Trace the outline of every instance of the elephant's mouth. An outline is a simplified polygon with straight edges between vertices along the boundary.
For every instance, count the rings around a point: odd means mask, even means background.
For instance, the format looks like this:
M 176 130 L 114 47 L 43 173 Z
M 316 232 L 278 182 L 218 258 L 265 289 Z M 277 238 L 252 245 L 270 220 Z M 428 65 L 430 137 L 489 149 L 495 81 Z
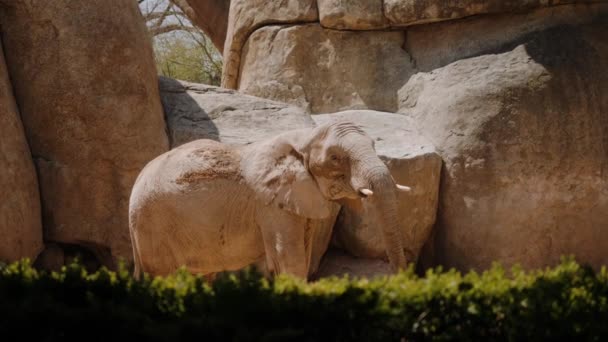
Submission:
M 338 200 L 346 198 L 351 199 L 358 199 L 362 197 L 361 193 L 353 188 L 346 184 L 341 184 L 335 183 L 331 184 L 327 190 L 327 197 L 331 200 Z

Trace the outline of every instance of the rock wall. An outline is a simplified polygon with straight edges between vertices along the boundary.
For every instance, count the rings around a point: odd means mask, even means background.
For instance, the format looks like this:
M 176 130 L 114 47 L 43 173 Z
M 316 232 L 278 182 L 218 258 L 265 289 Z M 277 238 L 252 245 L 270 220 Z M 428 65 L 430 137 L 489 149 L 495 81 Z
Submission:
M 255 13 L 257 23 L 233 41 L 234 47 L 225 51 L 226 66 L 224 84 L 245 93 L 298 105 L 314 113 L 325 113 L 349 109 L 369 109 L 397 112 L 410 117 L 422 134 L 428 137 L 444 160 L 435 237 L 423 261 L 426 265 L 441 264 L 462 269 L 488 267 L 492 261 L 536 267 L 555 263 L 562 254 L 574 254 L 582 261 L 597 266 L 608 262 L 606 239 L 608 191 L 605 170 L 608 163 L 606 113 L 607 66 L 608 54 L 604 37 L 608 37 L 608 3 L 602 0 L 590 1 L 433 1 L 386 0 L 350 1 L 316 0 L 317 19 L 313 14 L 300 21 L 304 12 L 291 12 L 288 17 L 263 21 L 271 16 L 263 6 L 239 14 L 239 22 Z M 232 7 L 247 1 L 233 0 Z
M 4 53 L 0 41 L 0 184 L 0 235 L 2 239 L 0 246 L 0 261 L 14 261 L 23 258 L 35 259 L 43 247 L 40 201 L 37 177 L 29 148 L 15 101 L 4 59 Z
M 397 91 L 407 80 L 414 69 L 409 57 L 402 47 L 405 42 L 403 32 L 361 32 L 341 31 L 324 29 L 318 24 L 291 26 L 267 26 L 259 29 L 252 34 L 243 50 L 238 88 L 242 92 L 298 105 L 314 113 L 327 113 L 349 109 L 365 109 L 370 108 L 381 111 L 396 112 L 398 107 Z
M 375 0 L 339 1 L 335 0 L 279 1 L 264 1 L 232 0 L 224 57 L 223 86 L 249 94 L 299 105 L 315 113 L 324 113 L 350 109 L 368 109 L 395 112 L 398 106 L 396 93 L 419 68 L 414 54 L 431 51 L 410 51 L 410 32 L 419 28 L 431 29 L 430 23 L 446 21 L 454 23 L 490 17 L 498 20 L 545 9 L 554 9 L 563 12 L 574 11 L 606 1 L 594 0 L 529 1 L 471 0 L 449 1 Z M 432 52 L 443 54 L 436 46 L 449 45 L 454 48 L 459 42 L 453 42 L 446 36 L 437 36 L 425 42 Z M 492 44 L 492 40 L 468 36 L 468 41 L 460 42 L 460 48 L 466 50 L 476 44 Z M 512 31 L 508 22 L 504 30 Z M 495 43 L 502 44 L 504 40 L 498 39 Z M 459 35 L 458 30 L 448 35 Z M 545 12 L 546 17 L 553 12 Z
M 58 251 L 66 244 L 84 246 L 110 267 L 120 257 L 131 259 L 126 210 L 133 179 L 148 161 L 169 148 L 168 132 L 173 146 L 200 137 L 240 144 L 248 143 L 290 128 L 309 127 L 314 124 L 307 112 L 328 113 L 349 109 L 372 109 L 400 113 L 395 114 L 372 111 L 346 112 L 317 116 L 316 121 L 346 116 L 363 125 L 378 141 L 379 151 L 398 181 L 414 188 L 413 196 L 400 198 L 409 257 L 415 261 L 430 233 L 438 206 L 434 237 L 421 260 L 422 264 L 484 269 L 494 261 L 536 268 L 555 263 L 562 254 L 575 254 L 579 260 L 597 266 L 608 263 L 608 117 L 608 42 L 608 0 L 505 1 L 481 0 L 438 1 L 384 0 L 231 1 L 225 48 L 224 85 L 246 93 L 286 102 L 290 105 L 240 94 L 231 90 L 164 80 L 160 82 L 168 123 L 165 127 L 150 43 L 136 4 L 132 0 L 53 1 L 0 0 L 0 35 L 4 45 L 8 75 L 0 58 L 0 129 L 5 137 L 0 143 L 1 187 L 15 194 L 0 204 L 0 230 L 10 242 L 0 245 L 0 258 L 34 257 L 42 247 L 40 224 L 40 196 L 44 235 L 50 244 L 43 262 L 55 267 L 66 256 Z M 368 258 L 382 258 L 383 251 L 373 228 L 373 215 L 362 205 L 344 204 L 334 242 L 350 254 Z M 325 271 L 345 265 L 343 254 L 333 253 Z M 38 172 L 39 194 L 29 155 L 28 143 Z M 201 1 L 190 0 L 193 11 L 201 11 Z M 383 269 L 383 264 L 367 260 L 370 269 Z M 442 157 L 441 186 L 437 192 L 440 162 L 437 153 Z M 224 10 L 227 3 L 204 2 Z M 324 234 L 320 246 L 330 239 Z
M 437 61 L 448 60 L 463 52 L 446 46 L 444 54 L 424 62 L 431 71 L 415 74 L 401 91 L 401 111 L 413 118 L 441 152 L 445 163 L 440 194 L 440 207 L 435 243 L 436 263 L 463 269 L 488 267 L 497 260 L 507 264 L 521 263 L 528 267 L 541 267 L 558 262 L 561 255 L 574 254 L 582 261 L 598 267 L 608 263 L 608 118 L 608 43 L 608 11 L 599 14 L 584 7 L 579 11 L 563 12 L 561 17 L 553 10 L 553 16 L 541 21 L 526 20 L 521 23 L 535 28 L 475 57 L 463 58 L 436 69 Z M 459 31 L 450 36 L 459 36 L 474 33 L 478 38 L 510 33 L 499 19 L 484 25 L 474 22 L 451 25 L 447 23 L 430 30 L 418 31 L 412 46 L 442 33 Z
M 53 1 L 0 0 L 0 19 L 7 63 L 17 102 L 38 172 L 41 195 L 45 238 L 51 241 L 80 245 L 91 249 L 104 264 L 112 266 L 119 257 L 130 260 L 132 255 L 127 220 L 128 199 L 132 185 L 141 168 L 150 160 L 168 149 L 168 144 L 150 40 L 136 2 L 131 0 Z
M 236 89 L 239 76 L 239 71 L 241 60 L 242 49 L 251 34 L 259 28 L 271 24 L 283 24 L 313 22 L 318 20 L 318 12 L 314 0 L 289 0 L 285 1 L 269 0 L 236 0 L 230 2 L 230 6 L 228 26 L 228 30 L 224 47 L 224 63 L 222 79 L 222 86 L 226 88 Z

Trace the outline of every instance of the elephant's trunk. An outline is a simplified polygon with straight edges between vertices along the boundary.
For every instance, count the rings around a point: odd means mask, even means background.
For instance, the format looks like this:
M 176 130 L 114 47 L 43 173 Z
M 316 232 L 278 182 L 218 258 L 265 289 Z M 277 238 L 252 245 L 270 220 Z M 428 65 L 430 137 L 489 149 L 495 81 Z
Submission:
M 387 255 L 392 268 L 396 271 L 406 267 L 406 259 L 403 246 L 403 238 L 399 222 L 397 210 L 397 187 L 392 178 L 390 172 L 384 163 L 376 157 L 358 162 L 356 168 L 353 173 L 353 187 L 360 192 L 365 189 L 370 189 L 372 193 L 367 200 L 370 200 L 377 212 Z M 366 196 L 363 192 L 361 196 Z

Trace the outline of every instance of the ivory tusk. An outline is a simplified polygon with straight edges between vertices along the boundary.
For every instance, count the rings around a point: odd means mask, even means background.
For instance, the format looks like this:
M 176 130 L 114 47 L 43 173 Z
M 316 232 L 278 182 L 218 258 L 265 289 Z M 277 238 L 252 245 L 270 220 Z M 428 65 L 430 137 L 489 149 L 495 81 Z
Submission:
M 402 192 L 407 192 L 411 191 L 411 188 L 410 187 L 398 184 L 396 184 L 397 189 Z
M 366 196 L 367 198 L 367 196 L 371 196 L 373 195 L 373 191 L 369 189 L 368 189 L 365 188 L 360 190 L 360 193 Z

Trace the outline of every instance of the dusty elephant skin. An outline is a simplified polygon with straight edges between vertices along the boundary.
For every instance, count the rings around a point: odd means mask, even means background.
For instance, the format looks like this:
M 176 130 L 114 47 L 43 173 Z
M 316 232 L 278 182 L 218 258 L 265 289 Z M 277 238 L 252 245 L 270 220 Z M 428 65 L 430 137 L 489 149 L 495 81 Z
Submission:
M 485 269 L 496 259 L 507 265 L 518 263 L 530 268 L 556 264 L 561 255 L 574 254 L 579 260 L 597 267 L 608 263 L 608 117 L 608 43 L 608 7 L 602 12 L 591 12 L 590 8 L 570 14 L 587 23 L 548 25 L 476 57 L 462 59 L 431 71 L 413 76 L 401 92 L 401 111 L 412 117 L 434 142 L 445 161 L 440 194 L 440 205 L 435 243 L 436 263 L 465 270 L 470 268 Z M 491 33 L 489 20 L 482 26 L 473 21 L 463 23 L 458 27 L 448 24 L 437 26 L 431 31 L 418 32 L 420 42 L 428 41 L 430 35 L 439 34 L 443 31 L 470 34 L 472 27 L 483 27 L 483 33 Z M 558 15 L 550 20 L 560 20 Z
M 11 262 L 23 258 L 35 259 L 42 248 L 42 229 L 40 209 L 40 200 L 36 173 L 17 107 L 15 102 L 4 59 L 4 53 L 0 42 L 0 190 L 0 235 L 2 239 L 0 246 L 0 261 Z
M 147 162 L 167 150 L 168 146 L 151 46 L 137 3 L 131 0 L 51 1 L 0 0 L 0 19 L 7 63 L 26 133 L 38 171 L 42 202 L 45 238 L 53 241 L 84 246 L 93 250 L 106 265 L 111 266 L 120 257 L 130 260 L 132 254 L 128 230 L 128 195 L 137 175 Z
M 372 140 L 356 125 L 343 121 L 337 121 L 314 128 L 289 131 L 271 139 L 239 147 L 230 146 L 210 140 L 198 140 L 181 146 L 156 158 L 145 167 L 138 178 L 131 194 L 129 217 L 136 267 L 135 273 L 168 274 L 184 264 L 191 272 L 206 274 L 239 269 L 251 264 L 264 264 L 269 274 L 288 273 L 307 278 L 314 272 L 317 265 L 311 265 L 314 254 L 321 249 L 311 237 L 320 234 L 311 231 L 310 220 L 327 218 L 338 213 L 336 201 L 347 198 L 354 199 L 362 198 L 375 204 L 382 214 L 379 222 L 392 269 L 405 268 L 406 260 L 397 215 L 397 188 L 387 168 L 374 152 Z

